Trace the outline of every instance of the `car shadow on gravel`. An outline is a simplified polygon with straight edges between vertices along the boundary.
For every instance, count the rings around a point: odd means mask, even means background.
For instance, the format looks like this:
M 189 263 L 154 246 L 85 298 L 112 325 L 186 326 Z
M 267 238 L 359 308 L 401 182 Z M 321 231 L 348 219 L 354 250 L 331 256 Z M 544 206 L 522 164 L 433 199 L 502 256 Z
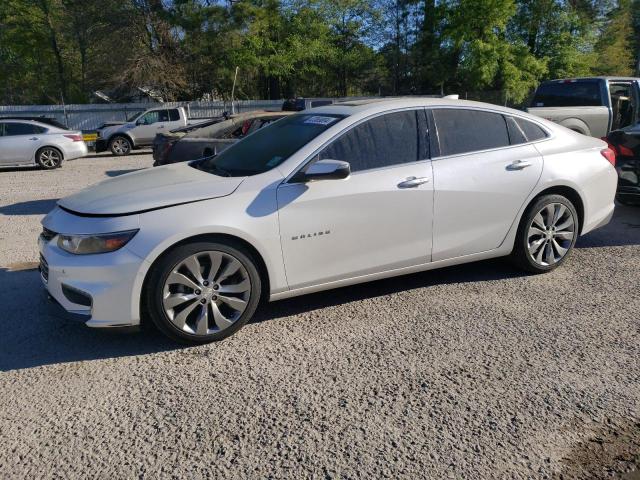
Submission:
M 92 153 L 81 158 L 97 159 L 110 158 L 118 158 L 109 151 L 105 152 L 95 153 Z M 153 151 L 149 149 L 145 149 L 143 150 L 136 150 L 129 153 L 128 156 L 150 155 Z
M 483 282 L 516 278 L 529 275 L 527 273 L 514 267 L 504 259 L 488 260 L 443 268 L 343 287 L 284 300 L 269 304 L 268 308 L 263 307 L 259 309 L 252 323 L 266 321 L 286 316 L 295 315 L 314 310 L 393 294 L 438 285 Z
M 155 331 L 136 333 L 118 331 L 91 329 L 66 318 L 60 308 L 49 300 L 43 288 L 39 272 L 32 268 L 21 270 L 12 270 L 0 267 L 0 285 L 11 287 L 0 289 L 0 332 L 0 371 L 28 368 L 52 364 L 155 353 L 180 348 Z
M 585 235 L 579 238 L 576 244 L 576 248 L 590 248 L 633 245 L 640 245 L 640 207 L 635 207 L 620 205 L 616 205 L 614 215 L 609 224 Z
M 58 199 L 42 199 L 38 200 L 34 200 L 15 203 L 10 205 L 0 206 L 0 215 L 14 216 L 23 215 L 37 215 L 49 213 L 55 206 Z
M 140 169 L 142 168 L 138 169 L 132 169 L 112 170 L 106 171 L 105 173 L 107 176 L 112 178 L 115 177 L 129 173 L 135 172 L 143 169 Z

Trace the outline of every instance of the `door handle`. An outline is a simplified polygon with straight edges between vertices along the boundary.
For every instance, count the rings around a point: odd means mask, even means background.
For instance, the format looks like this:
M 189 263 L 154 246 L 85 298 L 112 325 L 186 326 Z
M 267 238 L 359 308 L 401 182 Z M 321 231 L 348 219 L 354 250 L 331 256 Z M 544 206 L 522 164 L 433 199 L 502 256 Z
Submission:
M 506 169 L 511 171 L 518 170 L 522 170 L 525 168 L 532 166 L 532 163 L 525 161 L 521 160 L 517 160 L 507 166 Z
M 429 178 L 427 177 L 410 177 L 405 180 L 406 181 L 401 182 L 397 185 L 399 189 L 400 188 L 414 188 L 425 183 L 429 182 Z
M 157 127 L 160 129 L 164 128 L 164 125 L 161 125 Z
M 32 137 L 28 140 L 30 140 L 34 141 L 40 139 L 37 137 Z

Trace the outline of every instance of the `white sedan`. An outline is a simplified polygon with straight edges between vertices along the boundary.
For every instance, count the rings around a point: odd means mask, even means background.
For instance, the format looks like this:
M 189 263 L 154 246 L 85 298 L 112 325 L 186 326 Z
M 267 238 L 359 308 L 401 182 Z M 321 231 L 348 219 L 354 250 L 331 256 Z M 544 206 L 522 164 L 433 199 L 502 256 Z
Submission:
M 0 167 L 37 165 L 45 169 L 52 169 L 60 167 L 63 161 L 82 157 L 88 154 L 88 150 L 82 136 L 81 132 L 68 130 L 44 123 L 32 120 L 10 119 L 0 118 Z
M 270 301 L 372 280 L 507 255 L 520 267 L 535 273 L 548 272 L 565 262 L 578 237 L 608 223 L 613 213 L 617 179 L 612 153 L 603 142 L 522 112 L 486 104 L 447 99 L 406 98 L 357 101 L 316 108 L 287 117 L 251 135 L 213 158 L 135 172 L 108 180 L 62 200 L 44 220 L 40 242 L 42 278 L 50 295 L 67 310 L 80 315 L 89 327 L 132 326 L 148 319 L 173 340 L 205 343 L 227 337 L 249 321 L 261 299 Z

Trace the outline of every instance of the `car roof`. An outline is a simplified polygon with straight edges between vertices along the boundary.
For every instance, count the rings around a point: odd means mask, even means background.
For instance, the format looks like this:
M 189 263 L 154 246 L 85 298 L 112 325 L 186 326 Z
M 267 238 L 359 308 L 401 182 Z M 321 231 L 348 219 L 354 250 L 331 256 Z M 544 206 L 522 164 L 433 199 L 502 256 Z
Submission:
M 524 112 L 501 106 L 486 103 L 448 98 L 438 98 L 423 96 L 409 96 L 405 97 L 385 97 L 342 102 L 310 109 L 298 113 L 304 114 L 315 113 L 335 114 L 349 116 L 356 114 L 373 113 L 383 112 L 388 110 L 408 108 L 433 107 L 443 107 L 480 109 L 527 116 Z
M 614 76 L 595 76 L 593 77 L 580 77 L 568 78 L 552 79 L 541 82 L 541 84 L 558 83 L 564 82 L 583 81 L 596 81 L 600 80 L 617 81 L 636 81 L 640 80 L 640 78 L 636 77 Z
M 48 129 L 59 129 L 61 128 L 48 123 L 23 118 L 11 117 L 0 117 L 0 122 L 5 123 L 5 122 L 18 123 L 22 123 L 36 125 Z

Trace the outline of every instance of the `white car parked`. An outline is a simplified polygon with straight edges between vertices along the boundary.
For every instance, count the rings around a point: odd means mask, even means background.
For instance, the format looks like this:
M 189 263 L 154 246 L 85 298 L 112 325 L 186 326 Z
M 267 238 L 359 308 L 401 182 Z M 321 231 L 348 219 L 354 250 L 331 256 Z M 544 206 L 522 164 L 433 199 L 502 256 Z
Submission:
M 40 242 L 42 276 L 50 295 L 69 311 L 81 314 L 89 327 L 135 326 L 146 317 L 171 338 L 191 342 L 217 341 L 239 330 L 253 315 L 260 299 L 275 300 L 356 283 L 495 257 L 510 256 L 521 268 L 541 274 L 563 264 L 579 236 L 607 223 L 613 214 L 617 179 L 612 153 L 605 143 L 519 111 L 478 103 L 447 99 L 408 98 L 349 102 L 321 107 L 287 117 L 245 138 L 217 156 L 202 161 L 176 164 L 128 174 L 106 181 L 64 199 L 45 217 Z
M 34 165 L 38 165 L 45 169 L 52 169 L 60 167 L 63 161 L 78 158 L 87 155 L 88 150 L 81 133 L 60 128 L 37 121 L 0 118 L 0 167 Z

